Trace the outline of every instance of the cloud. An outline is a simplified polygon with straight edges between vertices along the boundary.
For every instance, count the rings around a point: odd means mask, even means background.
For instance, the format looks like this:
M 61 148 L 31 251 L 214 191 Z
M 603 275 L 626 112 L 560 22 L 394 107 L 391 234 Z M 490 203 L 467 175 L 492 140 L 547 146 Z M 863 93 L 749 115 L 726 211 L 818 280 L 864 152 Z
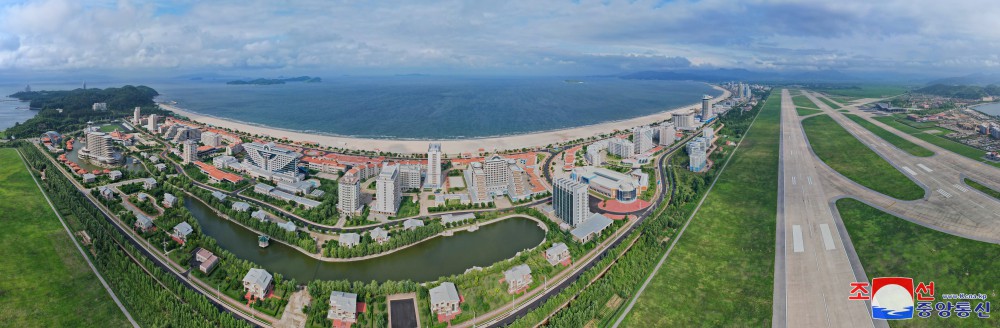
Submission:
M 396 0 L 373 2 L 309 0 L 285 2 L 261 1 L 112 1 L 30 0 L 24 3 L 0 5 L 0 69 L 56 70 L 77 69 L 253 69 L 286 70 L 477 72 L 587 74 L 698 67 L 732 67 L 796 71 L 828 69 L 853 70 L 905 70 L 972 71 L 999 66 L 996 54 L 1000 49 L 1000 7 L 990 1 L 966 1 L 959 3 L 926 0 L 846 1 L 831 2 L 746 0 L 658 1 L 651 0 L 554 2 L 530 0 L 492 1 L 447 0 L 419 2 Z

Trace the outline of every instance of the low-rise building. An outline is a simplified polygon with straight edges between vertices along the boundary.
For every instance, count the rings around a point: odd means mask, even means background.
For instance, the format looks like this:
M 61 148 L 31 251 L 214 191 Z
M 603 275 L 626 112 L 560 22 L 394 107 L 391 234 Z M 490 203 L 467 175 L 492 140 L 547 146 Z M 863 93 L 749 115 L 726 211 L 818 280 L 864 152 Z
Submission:
M 443 282 L 442 284 L 429 290 L 431 312 L 436 314 L 439 322 L 445 322 L 449 321 L 462 312 L 460 305 L 462 300 L 454 284 L 450 282 Z
M 279 227 L 289 232 L 295 232 L 297 228 L 293 221 L 287 221 L 286 222 L 277 224 Z
M 234 202 L 231 207 L 233 210 L 241 212 L 245 212 L 249 211 L 251 206 L 248 203 L 244 202 Z
M 176 206 L 178 201 L 177 199 L 178 198 L 173 195 L 169 193 L 165 193 L 163 197 L 162 203 L 163 207 L 170 208 Z
M 593 213 L 588 219 L 581 223 L 575 228 L 571 230 L 571 234 L 575 240 L 581 243 L 587 242 L 591 240 L 602 232 L 609 226 L 612 224 L 612 220 L 599 213 Z
M 228 196 L 224 193 L 217 191 L 213 191 L 210 195 L 220 201 L 224 201 L 227 197 Z
M 99 195 L 103 198 L 107 200 L 112 200 L 115 198 L 113 190 L 105 186 L 99 186 L 98 189 Z
M 389 241 L 390 237 L 388 231 L 380 227 L 376 227 L 375 229 L 370 230 L 369 234 L 372 239 L 379 244 L 383 244 Z
M 338 243 L 342 247 L 348 247 L 348 248 L 356 246 L 360 244 L 360 240 L 361 236 L 357 233 L 340 233 Z
M 328 311 L 327 319 L 332 320 L 333 322 L 333 327 L 338 327 L 347 328 L 357 321 L 356 315 L 357 311 L 357 294 L 349 293 L 338 291 L 332 291 L 329 300 L 330 309 Z
M 261 209 L 262 210 L 258 210 L 251 213 L 251 217 L 258 220 L 262 222 L 268 222 L 269 220 L 265 211 Z
M 139 230 L 145 232 L 152 230 L 154 227 L 153 221 L 148 217 L 141 214 L 137 214 L 137 219 L 135 223 L 135 227 Z
M 565 243 L 555 243 L 549 248 L 544 252 L 544 256 L 550 265 L 556 265 L 561 263 L 565 266 L 569 265 L 572 261 L 570 253 L 568 248 Z
M 189 235 L 193 232 L 193 227 L 186 222 L 181 222 L 175 226 L 172 230 L 171 237 L 177 242 L 181 244 L 185 244 Z
M 513 267 L 511 269 L 504 271 L 504 278 L 508 286 L 508 293 L 512 294 L 519 293 L 527 289 L 533 281 L 531 274 L 531 270 L 529 266 L 525 264 L 521 264 Z
M 166 171 L 167 167 L 165 164 L 161 163 L 154 165 L 155 169 L 160 172 Z
M 82 182 L 85 183 L 91 183 L 96 181 L 97 176 L 93 174 L 89 173 L 86 173 L 82 175 Z
M 247 293 L 245 297 L 248 299 L 264 299 L 268 297 L 272 290 L 272 275 L 263 269 L 251 268 L 242 281 L 244 289 Z
M 422 220 L 416 219 L 408 219 L 403 222 L 404 229 L 411 230 L 415 230 L 416 228 L 424 226 L 424 222 Z
M 157 181 L 153 178 L 145 178 L 143 182 L 143 187 L 145 190 L 149 190 L 153 189 L 157 187 Z
M 123 177 L 123 173 L 121 171 L 117 170 L 113 170 L 108 173 L 109 180 L 116 181 Z
M 195 259 L 198 263 L 198 268 L 202 273 L 208 274 L 215 268 L 219 261 L 219 258 L 213 253 L 203 248 L 199 248 L 195 253 Z

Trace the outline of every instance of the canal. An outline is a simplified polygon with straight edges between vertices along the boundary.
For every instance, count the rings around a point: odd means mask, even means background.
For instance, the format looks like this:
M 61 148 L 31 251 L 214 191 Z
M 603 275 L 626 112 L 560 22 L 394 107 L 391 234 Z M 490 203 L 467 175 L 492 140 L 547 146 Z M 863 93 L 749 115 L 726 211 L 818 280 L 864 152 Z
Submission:
M 108 169 L 114 170 L 119 168 L 107 168 L 92 164 L 86 160 L 81 160 L 78 155 L 80 151 L 84 146 L 79 140 L 75 140 L 73 150 L 66 152 L 67 159 L 78 164 L 80 168 L 88 171 Z M 126 170 L 133 172 L 140 172 L 144 170 L 141 162 L 131 156 L 127 155 L 125 165 L 121 166 Z
M 204 233 L 216 239 L 220 246 L 230 251 L 240 258 L 256 263 L 271 272 L 278 272 L 288 278 L 294 278 L 302 282 L 318 279 L 325 280 L 379 281 L 408 279 L 419 282 L 435 280 L 439 277 L 462 273 L 474 266 L 486 267 L 496 262 L 513 257 L 520 251 L 535 247 L 543 241 L 545 232 L 535 222 L 526 218 L 512 218 L 481 227 L 475 232 L 458 232 L 453 236 L 436 238 L 384 256 L 366 260 L 350 262 L 326 262 L 317 260 L 279 242 L 272 242 L 270 246 L 262 249 L 257 246 L 257 235 L 232 222 L 219 217 L 210 207 L 195 199 L 185 199 L 185 206 L 198 221 Z

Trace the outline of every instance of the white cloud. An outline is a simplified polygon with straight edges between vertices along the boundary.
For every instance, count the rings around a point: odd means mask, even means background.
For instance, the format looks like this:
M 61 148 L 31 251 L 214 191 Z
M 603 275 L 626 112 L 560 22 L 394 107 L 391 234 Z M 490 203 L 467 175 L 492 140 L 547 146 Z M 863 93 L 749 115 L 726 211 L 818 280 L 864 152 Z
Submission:
M 215 69 L 377 69 L 462 71 L 466 70 L 571 73 L 598 73 L 693 66 L 799 70 L 822 69 L 865 70 L 900 69 L 974 70 L 980 67 L 997 67 L 996 54 L 1000 48 L 1000 6 L 991 1 L 854 1 L 820 2 L 751 0 L 738 2 L 716 0 L 662 2 L 653 0 L 556 2 L 529 0 L 495 1 L 385 1 L 376 3 L 347 1 L 274 1 L 150 2 L 145 1 L 85 2 L 65 0 L 42 0 L 0 6 L 0 69 Z

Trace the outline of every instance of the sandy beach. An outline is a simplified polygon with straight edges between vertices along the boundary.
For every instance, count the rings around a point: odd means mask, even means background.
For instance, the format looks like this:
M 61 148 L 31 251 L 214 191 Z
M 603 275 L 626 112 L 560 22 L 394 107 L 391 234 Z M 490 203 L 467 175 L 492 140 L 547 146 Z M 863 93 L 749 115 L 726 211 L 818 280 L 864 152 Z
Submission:
M 454 154 L 477 151 L 482 148 L 488 151 L 497 150 L 530 148 L 599 135 L 617 130 L 623 130 L 669 119 L 674 112 L 686 110 L 700 109 L 700 102 L 691 105 L 680 107 L 645 116 L 572 128 L 507 136 L 466 139 L 424 140 L 374 139 L 324 135 L 285 130 L 277 128 L 253 125 L 204 115 L 188 111 L 173 105 L 160 104 L 161 107 L 200 123 L 217 127 L 226 128 L 253 134 L 267 135 L 278 138 L 287 138 L 294 141 L 312 142 L 331 147 L 401 153 L 426 153 L 428 143 L 437 142 L 442 144 L 442 149 L 445 153 Z M 714 104 L 730 97 L 731 93 L 723 88 L 713 85 L 714 89 L 722 91 L 722 95 L 713 99 L 710 103 Z

